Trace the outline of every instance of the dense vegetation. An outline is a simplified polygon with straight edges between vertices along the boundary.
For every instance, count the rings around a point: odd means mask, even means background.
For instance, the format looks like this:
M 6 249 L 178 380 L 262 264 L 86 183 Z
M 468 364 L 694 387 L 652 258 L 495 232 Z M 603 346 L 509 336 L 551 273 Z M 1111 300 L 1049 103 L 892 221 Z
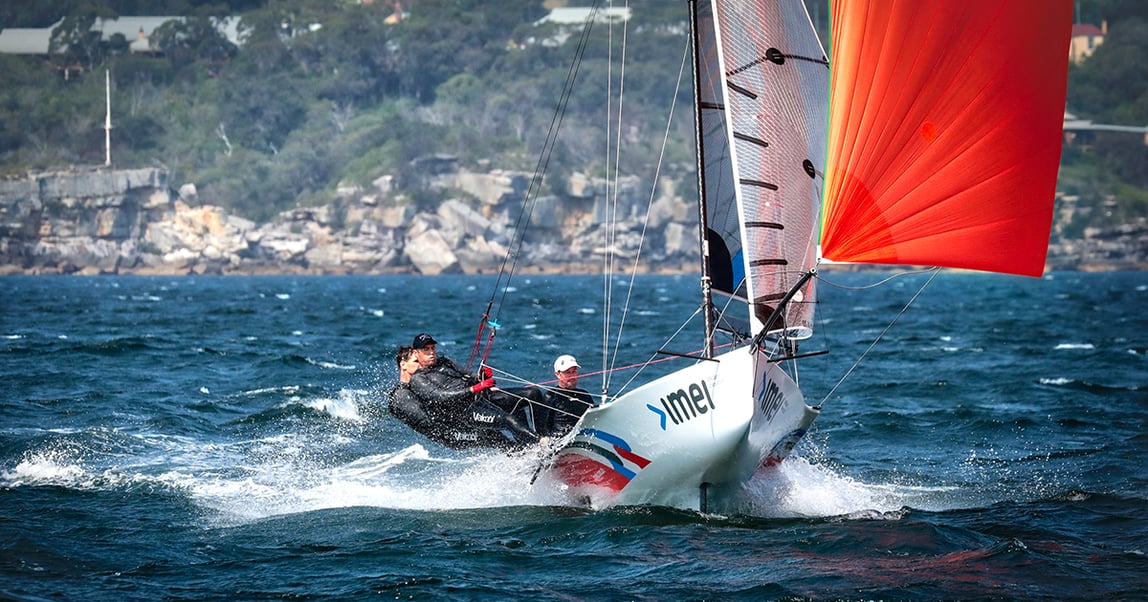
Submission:
M 1078 117 L 1090 119 L 1097 123 L 1148 126 L 1148 65 L 1143 58 L 1148 55 L 1148 4 L 1138 0 L 1098 0 L 1092 3 L 1082 0 L 1077 3 L 1095 11 L 1087 22 L 1098 23 L 1108 20 L 1108 33 L 1103 44 L 1082 65 L 1069 68 L 1068 107 Z M 1058 188 L 1069 194 L 1078 195 L 1080 213 L 1066 229 L 1066 236 L 1074 236 L 1089 226 L 1103 227 L 1133 222 L 1148 216 L 1148 140 L 1143 134 L 1108 132 L 1098 132 L 1084 141 L 1090 144 L 1066 146 L 1062 159 Z
M 172 183 L 196 182 L 202 199 L 260 220 L 286 208 L 330 200 L 336 185 L 366 185 L 383 174 L 395 175 L 413 202 L 431 204 L 439 200 L 421 188 L 408 167 L 419 157 L 449 153 L 470 166 L 533 170 L 566 82 L 578 32 L 561 45 L 551 44 L 560 29 L 532 24 L 547 13 L 541 0 L 406 0 L 407 19 L 389 23 L 397 4 L 387 0 L 361 4 L 353 0 L 232 0 L 218 5 L 194 0 L 43 0 L 0 6 L 0 27 L 45 27 L 65 17 L 54 32 L 53 47 L 63 50 L 50 58 L 0 55 L 0 170 L 10 173 L 62 165 L 103 162 L 104 70 L 113 77 L 113 159 L 121 167 L 164 165 L 172 171 Z M 634 17 L 626 32 L 626 122 L 605 124 L 604 93 L 573 92 L 564 120 L 564 135 L 548 167 L 552 173 L 605 168 L 606 128 L 632 143 L 650 146 L 622 157 L 621 172 L 649 176 L 660 151 L 666 113 L 676 99 L 678 115 L 670 131 L 669 160 L 686 184 L 692 177 L 691 91 L 677 85 L 684 49 L 682 2 L 631 0 Z M 1088 62 L 1070 72 L 1069 108 L 1080 117 L 1106 123 L 1148 126 L 1148 11 L 1139 0 L 1079 0 L 1080 20 L 1109 23 L 1109 37 Z M 1136 134 L 1103 134 L 1065 151 L 1060 188 L 1081 197 L 1081 206 L 1096 207 L 1077 227 L 1122 222 L 1148 214 L 1148 148 Z M 97 18 L 117 15 L 185 15 L 185 21 L 167 23 L 152 36 L 159 52 L 150 56 L 128 53 L 125 39 L 102 40 L 91 29 Z M 578 79 L 601 81 L 618 77 L 617 57 L 606 54 L 606 44 L 590 44 L 579 67 Z M 236 48 L 213 25 L 224 16 L 241 16 L 244 43 Z M 621 29 L 597 25 L 591 37 L 621 36 Z M 828 12 L 823 6 L 811 11 L 820 23 Z

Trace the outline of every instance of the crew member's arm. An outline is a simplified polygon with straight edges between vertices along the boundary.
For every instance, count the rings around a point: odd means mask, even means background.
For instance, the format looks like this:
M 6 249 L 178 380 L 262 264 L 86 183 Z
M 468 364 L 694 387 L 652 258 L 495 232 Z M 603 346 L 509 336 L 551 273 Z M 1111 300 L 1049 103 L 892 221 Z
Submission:
M 485 379 L 489 379 L 492 375 L 484 372 L 481 376 L 470 373 L 452 359 L 445 356 L 440 356 L 437 363 L 436 368 L 445 375 L 464 381 L 469 384 L 473 385 Z
M 409 384 L 415 395 L 421 399 L 437 404 L 468 403 L 473 400 L 475 392 L 493 386 L 493 380 L 480 387 L 480 384 L 473 384 L 463 379 L 451 377 L 443 373 L 431 370 L 425 371 L 420 370 L 413 375 Z

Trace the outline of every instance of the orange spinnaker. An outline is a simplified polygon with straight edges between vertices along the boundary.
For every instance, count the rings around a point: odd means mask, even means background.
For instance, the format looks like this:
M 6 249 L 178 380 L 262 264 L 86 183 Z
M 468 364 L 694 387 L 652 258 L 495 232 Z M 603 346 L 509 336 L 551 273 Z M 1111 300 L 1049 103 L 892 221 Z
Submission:
M 823 257 L 834 261 L 940 266 L 1039 276 L 1044 269 L 1060 155 L 1073 0 L 832 0 L 831 90 L 826 185 L 821 241 Z

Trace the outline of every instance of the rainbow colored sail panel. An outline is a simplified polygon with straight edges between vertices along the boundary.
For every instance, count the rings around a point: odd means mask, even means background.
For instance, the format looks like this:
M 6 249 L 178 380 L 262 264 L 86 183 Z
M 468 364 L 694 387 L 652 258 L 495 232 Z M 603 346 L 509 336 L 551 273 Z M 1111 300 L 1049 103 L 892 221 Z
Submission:
M 1066 94 L 1068 49 L 1072 18 L 1073 0 L 832 0 L 830 105 L 826 184 L 821 233 L 822 256 L 833 261 L 938 266 L 1037 276 L 1043 272 L 1051 223 Z

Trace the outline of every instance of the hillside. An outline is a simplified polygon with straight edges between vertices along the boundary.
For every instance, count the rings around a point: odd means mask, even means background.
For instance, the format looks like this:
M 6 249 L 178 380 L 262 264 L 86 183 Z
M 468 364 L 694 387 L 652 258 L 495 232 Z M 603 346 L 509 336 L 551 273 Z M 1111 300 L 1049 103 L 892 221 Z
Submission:
M 550 7 L 536 0 L 499 2 L 422 0 L 396 4 L 293 0 L 215 4 L 173 1 L 148 4 L 151 11 L 188 16 L 148 32 L 151 52 L 131 52 L 127 39 L 101 39 L 95 24 L 136 6 L 132 3 L 27 3 L 0 11 L 4 26 L 43 27 L 59 22 L 56 34 L 69 50 L 52 56 L 0 55 L 0 171 L 13 176 L 71 165 L 101 165 L 104 161 L 104 71 L 112 78 L 113 127 L 110 152 L 116 169 L 162 167 L 174 189 L 191 183 L 198 192 L 190 203 L 217 206 L 236 216 L 261 224 L 294 209 L 332 205 L 344 189 L 375 190 L 386 181 L 380 204 L 431 214 L 446 200 L 460 198 L 459 191 L 433 184 L 424 170 L 426 158 L 451 157 L 465 170 L 478 173 L 505 170 L 531 174 L 544 146 L 582 29 L 555 23 L 538 24 Z M 686 25 L 678 5 L 655 0 L 634 0 L 626 30 L 626 116 L 623 124 L 604 124 L 604 93 L 574 93 L 563 113 L 563 134 L 550 160 L 544 193 L 568 199 L 572 174 L 605 174 L 607 125 L 623 132 L 629 150 L 617 160 L 620 173 L 652 181 L 669 108 L 678 106 L 668 134 L 666 166 L 660 172 L 687 201 L 693 186 L 691 91 L 678 85 Z M 1073 241 L 1118 239 L 1126 248 L 1148 217 L 1148 147 L 1142 137 L 1102 130 L 1078 138 L 1065 148 L 1059 186 L 1064 198 L 1055 223 L 1054 242 L 1071 250 Z M 1148 125 L 1148 75 L 1141 57 L 1148 54 L 1148 9 L 1136 1 L 1096 0 L 1079 2 L 1080 18 L 1107 22 L 1108 36 L 1088 60 L 1070 70 L 1069 110 L 1096 123 Z M 603 82 L 619 74 L 618 62 L 594 43 L 621 32 L 600 24 L 591 29 L 577 79 Z M 236 46 L 215 25 L 238 17 L 243 42 Z M 816 22 L 827 28 L 827 9 L 809 2 Z

